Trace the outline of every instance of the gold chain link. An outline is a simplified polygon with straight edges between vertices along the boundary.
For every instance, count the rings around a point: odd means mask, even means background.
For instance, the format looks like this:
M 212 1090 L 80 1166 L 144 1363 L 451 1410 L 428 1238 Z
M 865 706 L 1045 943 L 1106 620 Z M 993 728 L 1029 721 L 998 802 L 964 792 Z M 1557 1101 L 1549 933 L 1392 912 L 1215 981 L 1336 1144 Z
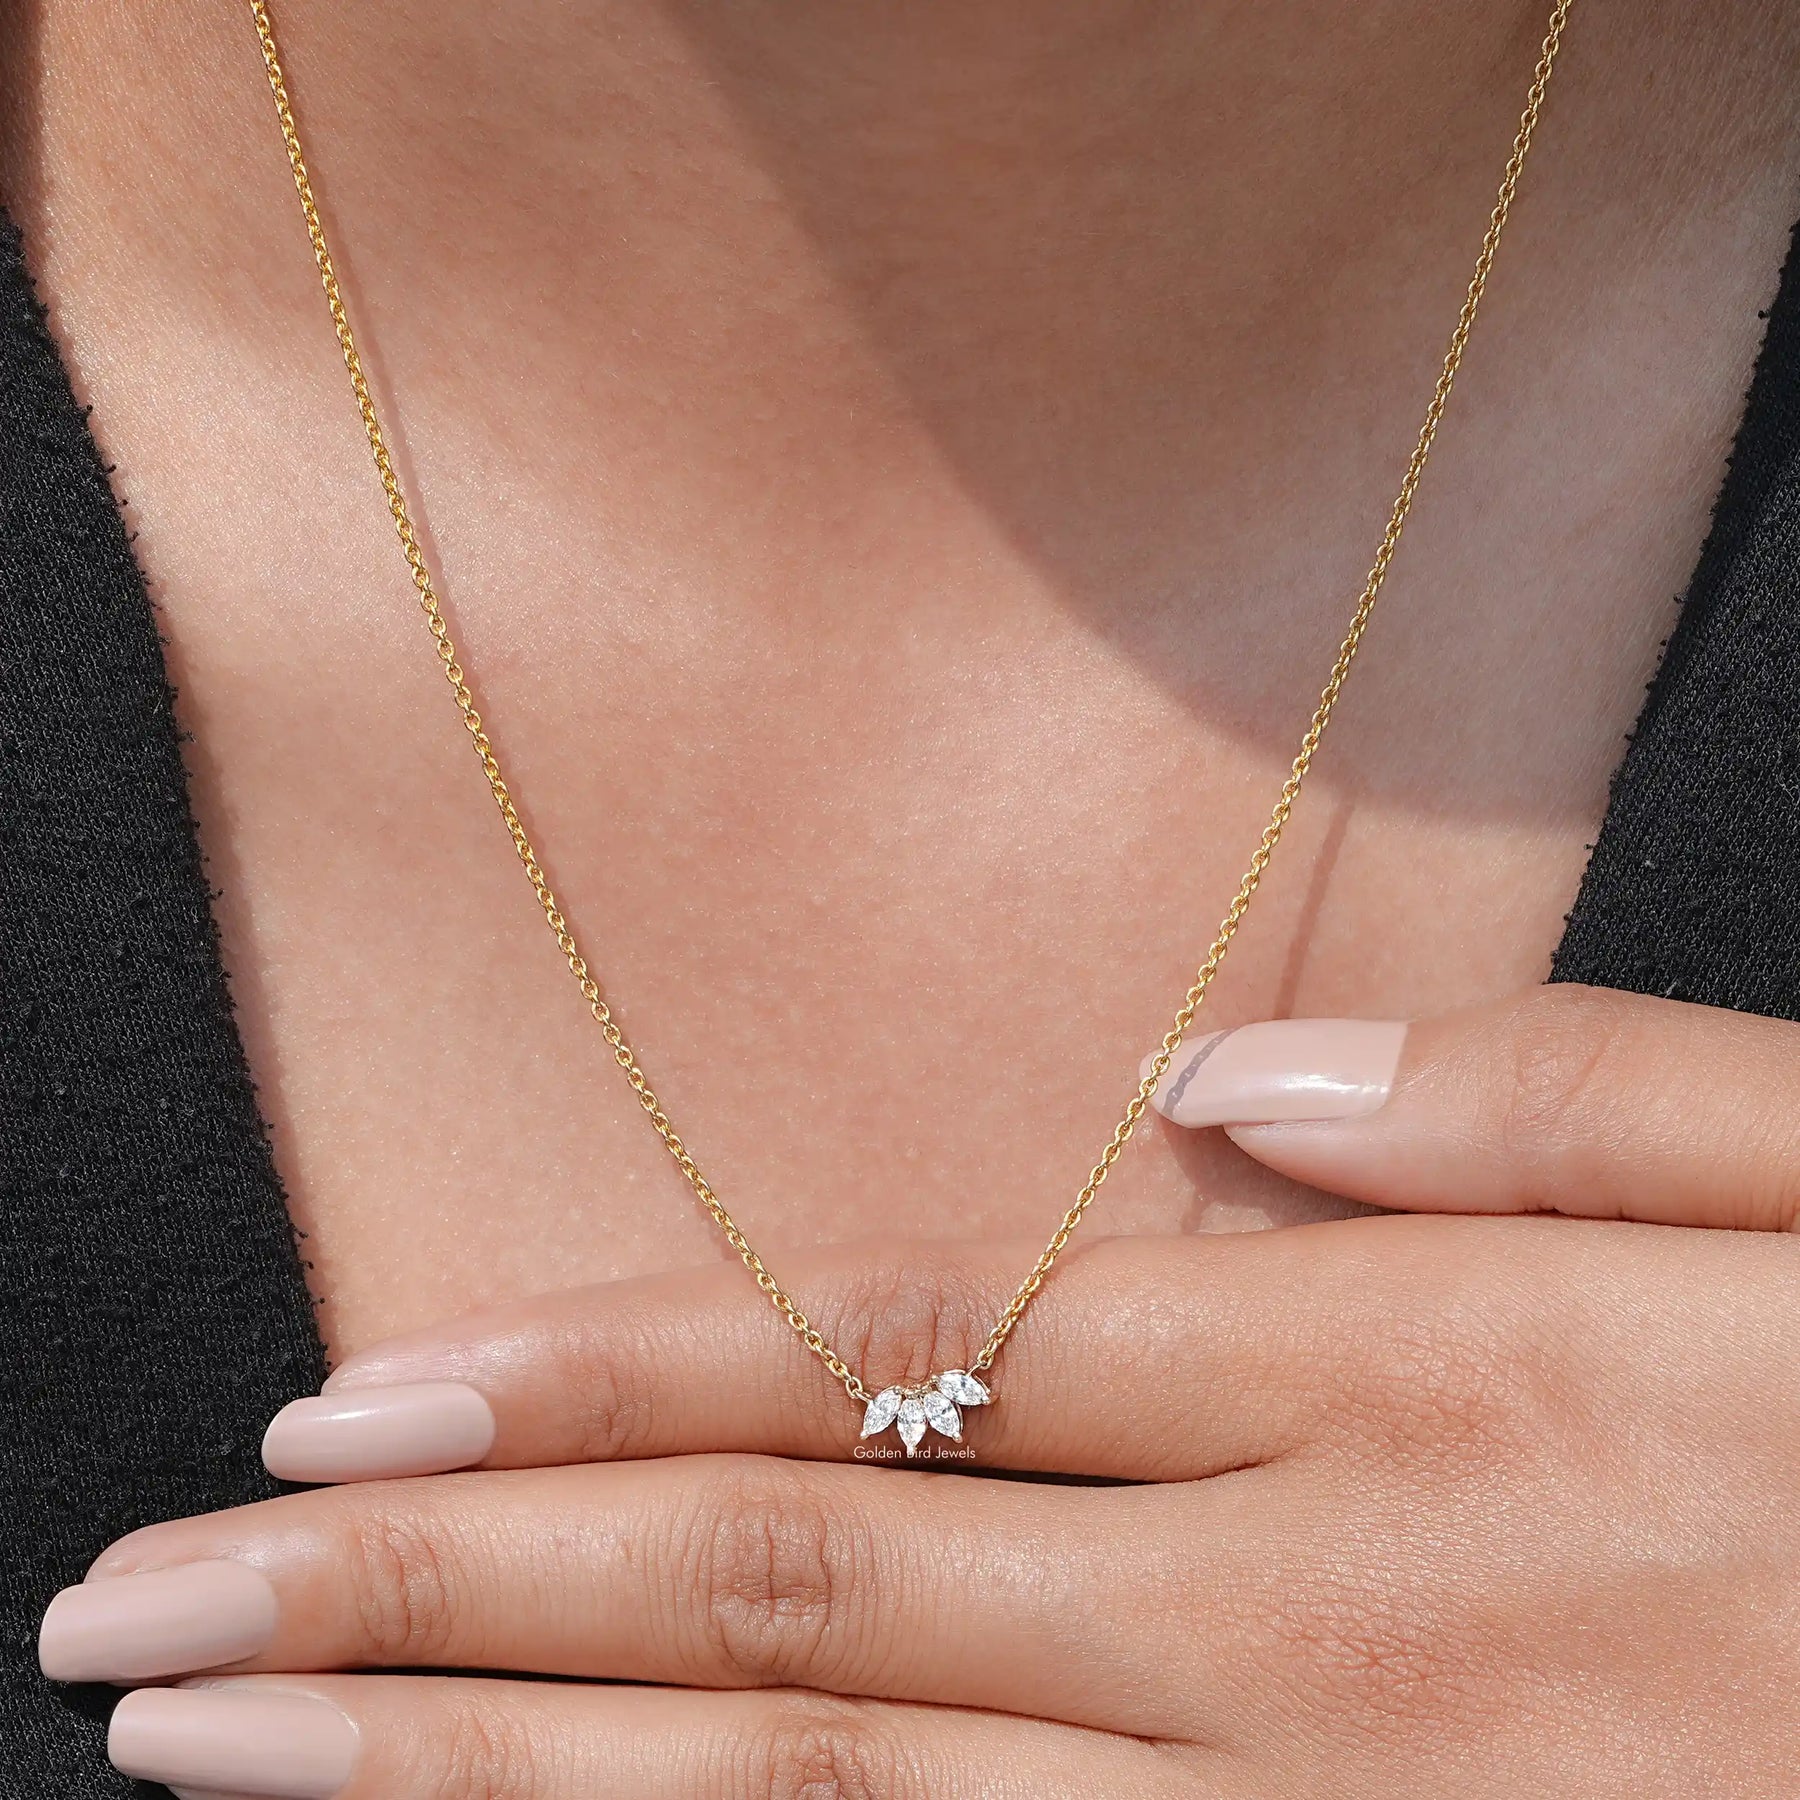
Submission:
M 382 489 L 437 654 L 492 794 L 543 915 L 590 1011 L 647 1117 L 698 1200 L 791 1329 L 859 1404 L 868 1402 L 870 1391 L 777 1281 L 717 1195 L 666 1114 L 581 952 L 517 810 L 454 645 L 389 452 L 337 279 L 289 96 L 267 0 L 249 0 L 268 81 L 317 269 Z M 1259 886 L 1292 812 L 1382 591 L 1457 377 L 1531 145 L 1574 0 L 1556 0 L 1513 146 L 1453 333 L 1378 549 L 1314 713 L 1260 839 L 1196 977 L 1098 1160 L 1044 1250 L 988 1335 L 972 1368 L 983 1372 L 993 1365 L 1096 1198 L 1146 1110 L 1197 1014 Z

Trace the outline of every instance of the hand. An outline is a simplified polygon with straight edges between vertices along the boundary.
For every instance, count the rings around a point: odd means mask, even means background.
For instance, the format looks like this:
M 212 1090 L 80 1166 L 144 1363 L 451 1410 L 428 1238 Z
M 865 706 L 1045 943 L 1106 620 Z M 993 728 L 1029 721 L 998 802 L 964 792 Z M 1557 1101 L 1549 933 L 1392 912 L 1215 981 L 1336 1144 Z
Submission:
M 131 1681 L 228 1666 L 229 1678 L 127 1696 L 113 1727 L 122 1766 L 196 1789 L 365 1800 L 691 1796 L 1180 1796 L 1216 1800 L 1786 1795 L 1800 1738 L 1800 1649 L 1790 1596 L 1799 1555 L 1800 1383 L 1791 1378 L 1798 1247 L 1787 1237 L 1562 1220 L 1386 1217 L 1233 1238 L 1078 1242 L 994 1372 L 995 1405 L 968 1415 L 970 1445 L 984 1467 L 1118 1477 L 1140 1486 L 1071 1486 L 858 1465 L 857 1414 L 734 1267 L 545 1298 L 359 1356 L 271 1433 L 272 1462 L 317 1476 L 415 1471 L 478 1459 L 482 1470 L 327 1489 L 138 1533 L 114 1546 L 46 1621 L 51 1674 Z M 1362 1116 L 1236 1133 L 1268 1158 L 1353 1194 L 1440 1204 L 1469 1188 L 1487 1205 L 1787 1219 L 1795 1028 L 1671 1005 L 1569 994 L 1365 1041 L 1363 1064 L 1247 1086 L 1274 1025 L 1211 1052 L 1215 1079 L 1264 1096 L 1308 1086 Z M 870 1376 L 913 1380 L 968 1358 L 1034 1247 L 988 1247 L 819 1257 L 789 1278 Z M 518 1671 L 649 1684 L 623 1687 L 337 1673 L 362 1668 Z

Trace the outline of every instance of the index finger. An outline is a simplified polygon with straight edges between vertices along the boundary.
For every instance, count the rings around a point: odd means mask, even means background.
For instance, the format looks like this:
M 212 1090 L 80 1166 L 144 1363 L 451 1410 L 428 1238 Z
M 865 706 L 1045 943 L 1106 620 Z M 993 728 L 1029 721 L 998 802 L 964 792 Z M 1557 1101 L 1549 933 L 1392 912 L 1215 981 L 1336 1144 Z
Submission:
M 1178 1125 L 1222 1125 L 1242 1149 L 1285 1174 L 1347 1197 L 1393 1208 L 1447 1212 L 1535 1212 L 1702 1227 L 1790 1231 L 1800 1216 L 1800 1024 L 1630 992 L 1556 985 L 1409 1025 L 1355 1021 L 1270 1021 L 1243 1027 L 1185 1053 L 1153 1104 Z

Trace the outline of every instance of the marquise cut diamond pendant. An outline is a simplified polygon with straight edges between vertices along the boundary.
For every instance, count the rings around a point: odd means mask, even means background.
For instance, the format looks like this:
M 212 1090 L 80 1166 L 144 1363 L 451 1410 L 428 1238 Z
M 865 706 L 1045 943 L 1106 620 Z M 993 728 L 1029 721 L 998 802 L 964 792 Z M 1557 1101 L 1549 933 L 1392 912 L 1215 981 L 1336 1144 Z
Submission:
M 989 1405 L 993 1397 L 982 1380 L 964 1370 L 949 1370 L 916 1387 L 889 1386 L 869 1399 L 860 1435 L 867 1440 L 894 1426 L 909 1453 L 915 1452 L 929 1429 L 957 1443 L 962 1437 L 961 1408 Z

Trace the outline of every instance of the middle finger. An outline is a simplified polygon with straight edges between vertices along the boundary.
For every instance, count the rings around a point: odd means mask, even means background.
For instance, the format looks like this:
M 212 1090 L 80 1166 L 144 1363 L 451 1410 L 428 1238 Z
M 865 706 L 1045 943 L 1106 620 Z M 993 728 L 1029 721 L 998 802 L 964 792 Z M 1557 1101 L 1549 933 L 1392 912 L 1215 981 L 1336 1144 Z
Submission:
M 1031 1714 L 1150 1736 L 1173 1733 L 1194 1706 L 1194 1645 L 1209 1638 L 1191 1603 L 1208 1557 L 1222 1556 L 1242 1484 L 1273 1478 L 1253 1471 L 1195 1486 L 1095 1490 L 747 1457 L 704 1456 L 534 1471 L 488 1472 L 324 1490 L 146 1529 L 112 1547 L 83 1584 L 52 1602 L 42 1640 L 46 1672 L 63 1679 L 142 1681 L 207 1668 L 296 1671 L 368 1667 L 490 1669 L 724 1688 L 777 1685 Z M 1120 1593 L 1154 1594 L 1161 1572 L 1149 1547 L 1167 1536 L 1172 1507 L 1189 1550 L 1183 1608 L 1136 1607 L 1128 1642 L 1093 1631 Z M 204 1615 L 204 1642 L 182 1635 Z M 1170 1670 L 1167 1690 L 1142 1672 Z

